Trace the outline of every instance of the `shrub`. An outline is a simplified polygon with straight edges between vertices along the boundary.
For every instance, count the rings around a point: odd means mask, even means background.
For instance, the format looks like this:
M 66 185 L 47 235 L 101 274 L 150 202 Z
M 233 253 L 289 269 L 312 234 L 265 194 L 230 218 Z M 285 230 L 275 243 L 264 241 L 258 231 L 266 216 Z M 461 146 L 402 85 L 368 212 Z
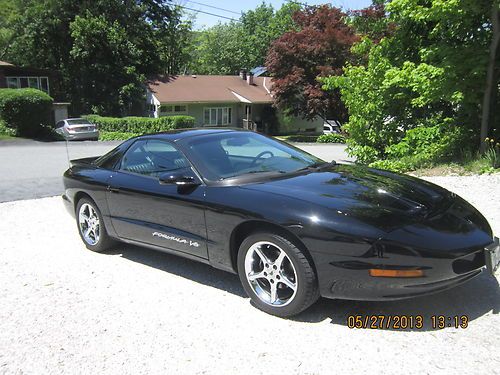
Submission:
M 195 119 L 190 116 L 167 116 L 158 118 L 138 117 L 125 117 L 119 118 L 107 117 L 103 117 L 96 115 L 87 115 L 83 117 L 92 123 L 97 125 L 100 131 L 109 132 L 125 132 L 137 134 L 144 134 L 184 128 L 192 128 L 195 124 Z
M 19 136 L 34 137 L 39 135 L 42 131 L 42 127 L 51 124 L 51 116 L 53 99 L 48 95 L 40 90 L 32 89 L 0 89 L 0 117 L 8 128 L 15 130 L 15 134 Z
M 0 135 L 13 136 L 15 136 L 15 129 L 9 128 L 5 125 L 4 121 L 0 119 Z
M 408 130 L 400 142 L 389 146 L 385 149 L 386 159 L 373 161 L 368 166 L 382 169 L 386 169 L 398 172 L 403 172 L 419 168 L 431 166 L 437 162 L 445 161 L 457 156 L 461 152 L 458 148 L 463 138 L 463 133 L 461 129 L 456 127 L 444 125 L 436 125 L 431 127 L 419 127 Z
M 321 135 L 317 138 L 317 142 L 320 143 L 346 143 L 346 140 L 344 136 L 340 134 L 334 133 L 328 133 L 330 134 L 325 134 Z
M 294 135 L 278 136 L 276 137 L 287 142 L 298 142 L 307 143 L 305 142 L 313 143 L 317 141 L 318 136 L 316 135 L 305 135 L 299 134 L 301 135 Z
M 102 141 L 110 141 L 127 140 L 133 137 L 141 135 L 137 133 L 123 132 L 114 132 L 100 131 L 99 134 L 99 140 Z

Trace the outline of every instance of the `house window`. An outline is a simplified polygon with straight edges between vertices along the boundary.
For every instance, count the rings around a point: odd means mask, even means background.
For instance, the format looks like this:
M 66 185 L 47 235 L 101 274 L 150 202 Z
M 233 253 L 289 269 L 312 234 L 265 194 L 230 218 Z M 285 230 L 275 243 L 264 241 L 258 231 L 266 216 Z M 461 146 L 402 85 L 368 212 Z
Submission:
M 154 104 L 148 104 L 148 110 L 151 112 L 155 112 L 156 110 L 156 105 Z
M 19 85 L 18 78 L 16 77 L 7 77 L 7 87 L 10 88 L 17 88 L 21 87 Z
M 187 105 L 161 105 L 160 108 L 160 112 L 163 113 L 176 114 L 183 113 L 187 113 Z
M 232 107 L 218 107 L 216 108 L 204 108 L 204 125 L 213 125 L 217 126 L 224 125 L 230 125 L 232 122 Z
M 7 88 L 33 88 L 41 90 L 49 94 L 49 86 L 48 77 L 7 77 Z

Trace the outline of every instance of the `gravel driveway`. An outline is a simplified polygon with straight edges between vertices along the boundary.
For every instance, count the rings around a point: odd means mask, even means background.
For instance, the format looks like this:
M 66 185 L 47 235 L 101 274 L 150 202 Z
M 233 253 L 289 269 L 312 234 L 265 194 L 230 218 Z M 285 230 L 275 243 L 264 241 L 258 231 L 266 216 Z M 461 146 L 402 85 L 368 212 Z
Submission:
M 1 203 L 0 248 L 0 374 L 298 374 L 354 373 L 359 374 L 499 374 L 500 320 L 500 294 L 497 279 L 485 274 L 464 285 L 436 295 L 397 302 L 364 302 L 323 300 L 294 319 L 280 319 L 267 315 L 252 307 L 236 276 L 181 258 L 121 244 L 110 253 L 98 254 L 86 251 L 78 236 L 74 222 L 64 210 L 59 197 Z M 500 234 L 500 203 L 498 199 L 500 180 L 498 176 L 427 178 L 455 191 L 473 203 L 486 215 L 496 232 Z M 352 330 L 345 325 L 348 314 L 423 314 L 426 318 L 425 329 L 420 331 Z M 430 328 L 430 315 L 469 315 L 469 328 L 434 330 Z

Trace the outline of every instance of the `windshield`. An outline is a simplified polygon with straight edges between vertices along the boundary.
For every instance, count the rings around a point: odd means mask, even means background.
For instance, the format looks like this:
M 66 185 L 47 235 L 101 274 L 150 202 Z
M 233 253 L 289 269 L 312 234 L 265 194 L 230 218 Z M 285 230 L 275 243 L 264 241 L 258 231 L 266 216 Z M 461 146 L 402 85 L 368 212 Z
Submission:
M 205 178 L 213 181 L 227 179 L 249 174 L 258 174 L 287 173 L 322 164 L 326 162 L 303 151 L 256 133 L 246 132 L 226 132 L 206 136 L 189 138 L 185 141 L 190 156 L 198 167 Z

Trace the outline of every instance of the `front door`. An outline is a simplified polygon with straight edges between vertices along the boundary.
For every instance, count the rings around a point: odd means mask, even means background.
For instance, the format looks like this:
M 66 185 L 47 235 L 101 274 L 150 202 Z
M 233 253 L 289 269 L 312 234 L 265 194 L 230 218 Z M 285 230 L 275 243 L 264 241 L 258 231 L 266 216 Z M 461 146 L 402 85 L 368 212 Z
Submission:
M 207 259 L 206 229 L 204 211 L 204 196 L 205 186 L 201 185 L 187 189 L 174 185 L 163 185 L 159 183 L 158 176 L 164 173 L 176 170 L 197 178 L 188 161 L 180 151 L 171 143 L 155 139 L 143 139 L 135 142 L 124 155 L 119 167 L 111 176 L 107 195 L 107 200 L 113 227 L 119 237 L 166 248 L 197 256 Z

